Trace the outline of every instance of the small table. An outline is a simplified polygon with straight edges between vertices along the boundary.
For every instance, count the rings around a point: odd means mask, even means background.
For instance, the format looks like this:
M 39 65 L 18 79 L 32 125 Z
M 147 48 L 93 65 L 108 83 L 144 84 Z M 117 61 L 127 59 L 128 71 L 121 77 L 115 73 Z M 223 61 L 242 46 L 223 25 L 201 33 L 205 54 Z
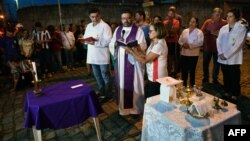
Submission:
M 228 106 L 224 109 L 215 113 L 207 118 L 198 119 L 193 117 L 186 112 L 186 107 L 184 107 L 179 104 L 170 103 L 166 103 L 160 100 L 160 96 L 158 95 L 147 99 L 145 106 L 143 119 L 143 123 L 141 140 L 144 141 L 197 141 L 216 140 L 220 141 L 224 140 L 224 124 L 234 124 L 236 125 L 241 123 L 241 119 L 240 112 L 236 109 L 236 105 L 228 102 Z M 211 102 L 213 100 L 213 96 L 206 94 L 205 99 Z
M 26 95 L 25 101 L 25 105 L 24 109 L 26 113 L 26 117 L 24 123 L 24 128 L 33 128 L 33 132 L 35 141 L 42 141 L 41 130 L 46 128 L 55 129 L 60 129 L 70 127 L 84 122 L 87 118 L 92 117 L 94 121 L 95 126 L 97 133 L 98 140 L 101 141 L 101 134 L 99 124 L 98 115 L 103 112 L 103 110 L 98 101 L 98 99 L 93 89 L 91 88 L 85 83 L 81 80 L 73 80 L 75 81 L 64 82 L 42 88 L 42 96 L 35 96 L 34 91 L 29 91 Z M 73 86 L 79 86 L 75 88 L 70 88 Z

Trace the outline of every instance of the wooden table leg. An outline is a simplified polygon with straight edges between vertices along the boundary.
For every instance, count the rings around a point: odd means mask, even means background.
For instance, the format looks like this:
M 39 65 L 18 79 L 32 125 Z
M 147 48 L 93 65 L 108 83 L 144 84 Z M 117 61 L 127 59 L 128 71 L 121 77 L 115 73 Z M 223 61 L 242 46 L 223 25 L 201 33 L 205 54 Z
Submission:
M 98 141 L 102 141 L 100 128 L 99 121 L 98 117 L 93 117 L 94 124 L 96 129 L 98 140 Z
M 35 126 L 32 127 L 34 138 L 35 141 L 42 141 L 42 137 L 41 130 L 37 130 Z

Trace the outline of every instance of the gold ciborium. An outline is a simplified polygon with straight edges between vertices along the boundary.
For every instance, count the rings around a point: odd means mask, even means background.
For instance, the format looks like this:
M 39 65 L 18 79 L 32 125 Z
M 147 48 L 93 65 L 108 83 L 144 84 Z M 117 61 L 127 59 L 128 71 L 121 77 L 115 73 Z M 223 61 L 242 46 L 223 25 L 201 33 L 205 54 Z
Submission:
M 187 96 L 188 98 L 192 96 L 192 90 L 188 85 L 186 89 Z

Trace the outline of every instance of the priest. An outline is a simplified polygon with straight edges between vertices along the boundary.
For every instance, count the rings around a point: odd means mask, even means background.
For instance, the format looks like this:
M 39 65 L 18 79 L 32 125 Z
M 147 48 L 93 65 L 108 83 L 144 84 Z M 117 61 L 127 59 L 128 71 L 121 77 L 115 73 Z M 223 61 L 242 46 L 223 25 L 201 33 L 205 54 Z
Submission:
M 125 44 L 131 42 L 137 41 L 138 45 L 133 46 L 144 52 L 145 52 L 147 46 L 146 43 L 144 34 L 142 29 L 134 24 L 132 20 L 133 16 L 130 10 L 126 10 L 121 13 L 121 17 L 122 25 L 117 27 L 113 35 L 110 45 L 110 52 L 114 55 L 115 61 L 115 86 L 116 96 L 118 104 L 119 110 L 120 115 L 129 115 L 131 114 L 136 116 L 142 113 L 144 108 L 144 77 L 143 79 L 144 73 L 144 66 L 135 60 L 132 55 L 126 53 L 124 46 L 116 46 L 117 41 L 124 42 Z

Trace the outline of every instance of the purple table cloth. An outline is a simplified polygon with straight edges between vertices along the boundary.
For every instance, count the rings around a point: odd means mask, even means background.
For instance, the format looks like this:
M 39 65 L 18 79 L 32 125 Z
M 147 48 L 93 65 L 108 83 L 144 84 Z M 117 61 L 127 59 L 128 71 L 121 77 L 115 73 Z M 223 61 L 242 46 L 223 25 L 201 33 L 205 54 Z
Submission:
M 47 128 L 56 129 L 66 128 L 71 126 L 76 125 L 81 123 L 90 117 L 96 117 L 103 112 L 102 108 L 100 105 L 94 90 L 81 80 L 75 80 L 73 81 L 65 82 L 46 87 L 42 89 L 42 95 L 38 97 L 34 95 L 33 91 L 27 92 L 25 100 L 25 105 L 24 109 L 26 113 L 26 117 L 24 123 L 24 128 L 30 128 L 34 126 L 38 129 L 43 129 Z M 83 86 L 73 89 L 70 87 L 79 84 L 83 84 Z

